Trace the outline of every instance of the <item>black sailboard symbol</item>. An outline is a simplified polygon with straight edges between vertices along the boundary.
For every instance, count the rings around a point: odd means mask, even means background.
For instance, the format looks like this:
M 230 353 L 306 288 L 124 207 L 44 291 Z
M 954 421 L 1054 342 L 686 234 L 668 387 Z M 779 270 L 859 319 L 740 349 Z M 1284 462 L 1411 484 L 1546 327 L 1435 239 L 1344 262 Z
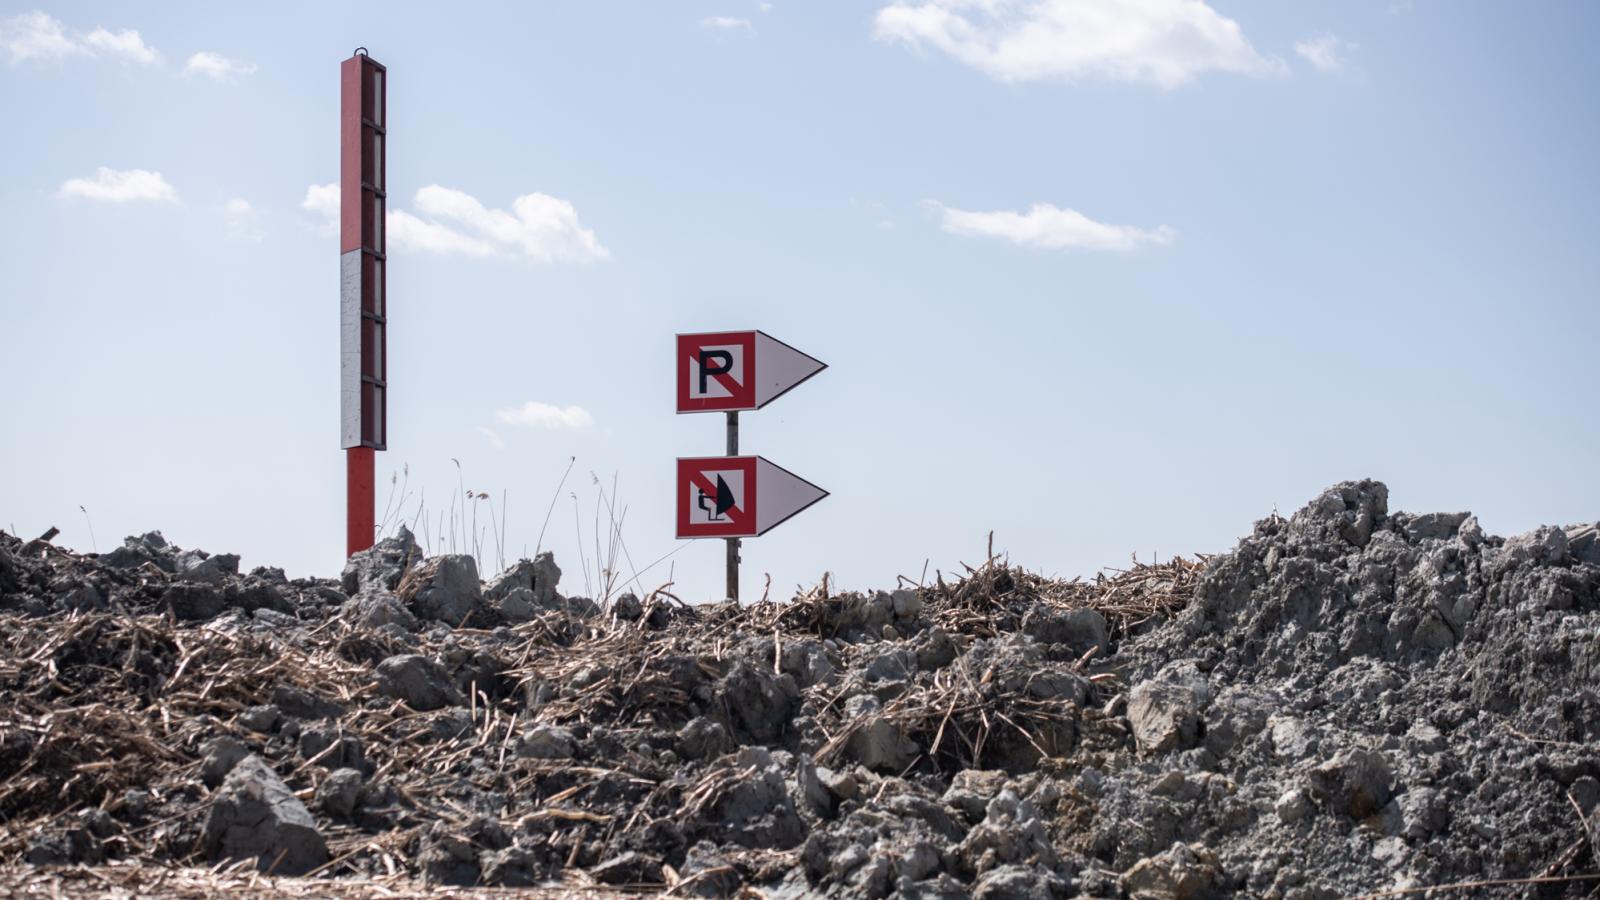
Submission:
M 714 501 L 714 506 L 708 506 L 707 501 L 711 499 L 703 490 L 698 491 L 698 508 L 708 513 L 708 521 L 721 521 L 727 512 L 735 507 L 736 503 L 732 490 L 722 476 L 718 474 L 716 484 L 716 495 Z

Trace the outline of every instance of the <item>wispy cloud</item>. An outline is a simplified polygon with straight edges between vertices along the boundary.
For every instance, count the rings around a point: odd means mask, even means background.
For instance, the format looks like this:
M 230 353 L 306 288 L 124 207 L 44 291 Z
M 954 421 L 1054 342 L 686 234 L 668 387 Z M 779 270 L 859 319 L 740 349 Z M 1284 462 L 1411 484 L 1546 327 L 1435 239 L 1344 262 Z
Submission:
M 1005 211 L 976 212 L 949 208 L 933 202 L 933 207 L 940 213 L 942 230 L 952 234 L 1003 238 L 1019 245 L 1044 249 L 1066 249 L 1127 252 L 1144 245 L 1165 245 L 1175 239 L 1176 231 L 1164 225 L 1151 229 L 1097 222 L 1074 210 L 1059 208 L 1047 203 L 1034 204 L 1024 213 Z
M 539 192 L 516 197 L 509 211 L 491 208 L 465 192 L 432 184 L 418 191 L 413 202 L 414 211 L 391 209 L 385 218 L 390 248 L 471 257 L 519 257 L 542 263 L 589 263 L 609 259 L 610 251 L 600 243 L 593 230 L 583 226 L 572 203 Z M 309 186 L 300 207 L 319 219 L 318 232 L 325 234 L 337 233 L 340 204 L 338 183 Z
M 587 428 L 595 424 L 592 415 L 580 406 L 572 405 L 562 407 L 535 401 L 528 401 L 520 407 L 502 409 L 496 412 L 496 419 L 501 425 L 528 427 L 558 430 L 579 430 Z
M 709 16 L 700 20 L 700 27 L 727 32 L 743 31 L 748 32 L 753 32 L 753 24 L 747 19 L 725 16 Z
M 463 238 L 460 252 L 476 253 L 465 248 L 488 245 L 494 252 L 524 257 L 539 262 L 567 262 L 588 263 L 606 259 L 610 255 L 591 229 L 583 227 L 572 203 L 541 193 L 526 194 L 513 199 L 510 211 L 489 208 L 468 193 L 434 184 L 420 189 L 414 197 L 414 208 L 441 227 L 454 231 Z M 430 245 L 416 249 L 437 249 Z
M 1287 71 L 1281 60 L 1264 57 L 1253 48 L 1238 23 L 1218 13 L 1201 0 L 897 0 L 875 15 L 875 35 L 881 40 L 902 42 L 917 48 L 932 48 L 1004 82 L 1100 79 L 1153 84 L 1170 90 L 1210 71 L 1259 75 Z
M 1296 42 L 1294 46 L 1295 52 L 1320 71 L 1335 72 L 1342 70 L 1347 63 L 1349 53 L 1357 49 L 1357 45 L 1331 34 L 1326 34 Z
M 242 198 L 233 198 L 226 203 L 224 210 L 227 220 L 227 235 L 229 239 L 245 243 L 261 243 L 266 235 L 261 227 L 259 214 L 250 203 Z
M 190 56 L 184 68 L 184 75 L 202 75 L 216 81 L 227 81 L 236 77 L 253 74 L 257 69 L 256 64 L 228 58 L 212 51 L 201 51 Z
M 145 65 L 157 64 L 161 58 L 159 52 L 145 43 L 138 31 L 129 29 L 115 32 L 102 27 L 86 32 L 72 30 L 48 14 L 35 9 L 0 21 L 0 47 L 13 65 L 31 60 L 50 61 L 80 56 L 109 58 Z
M 338 183 L 310 185 L 300 205 L 302 209 L 312 214 L 316 220 L 315 231 L 325 237 L 338 235 L 340 211 L 340 191 Z
M 506 444 L 502 437 L 494 430 L 485 426 L 479 426 L 478 431 L 486 437 L 492 449 L 501 450 L 505 448 Z
M 119 203 L 143 201 L 178 202 L 177 192 L 160 172 L 138 169 L 120 171 L 100 166 L 94 178 L 73 178 L 62 184 L 58 193 L 62 198 L 78 198 L 104 202 Z

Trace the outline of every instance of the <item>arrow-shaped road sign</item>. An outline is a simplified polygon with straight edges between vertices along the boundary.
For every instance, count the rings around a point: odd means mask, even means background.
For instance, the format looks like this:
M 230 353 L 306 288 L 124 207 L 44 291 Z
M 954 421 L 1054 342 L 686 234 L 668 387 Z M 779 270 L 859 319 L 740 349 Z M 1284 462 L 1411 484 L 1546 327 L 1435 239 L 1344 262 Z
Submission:
M 675 359 L 678 413 L 750 410 L 759 409 L 827 367 L 824 363 L 760 331 L 678 334 Z
M 677 482 L 677 537 L 681 539 L 747 537 L 762 535 L 827 496 L 828 492 L 759 456 L 679 458 Z

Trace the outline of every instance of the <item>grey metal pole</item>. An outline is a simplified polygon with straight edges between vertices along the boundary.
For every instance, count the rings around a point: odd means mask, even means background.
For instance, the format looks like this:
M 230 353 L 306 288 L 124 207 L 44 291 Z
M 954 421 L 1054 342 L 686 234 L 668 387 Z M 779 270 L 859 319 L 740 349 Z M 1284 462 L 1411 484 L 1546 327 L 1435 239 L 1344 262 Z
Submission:
M 735 602 L 739 600 L 739 587 L 740 539 L 736 537 L 726 538 L 727 549 L 726 558 L 726 575 L 727 597 Z M 739 452 L 739 411 L 728 411 L 726 415 L 726 450 L 728 457 L 737 456 Z

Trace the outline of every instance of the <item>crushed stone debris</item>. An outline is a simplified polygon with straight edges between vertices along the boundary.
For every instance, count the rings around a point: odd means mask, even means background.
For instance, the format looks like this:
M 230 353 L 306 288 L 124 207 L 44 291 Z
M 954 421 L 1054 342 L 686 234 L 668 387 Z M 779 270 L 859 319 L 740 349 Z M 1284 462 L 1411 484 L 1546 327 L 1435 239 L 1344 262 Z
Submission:
M 1600 522 L 1492 537 L 1468 513 L 1390 513 L 1384 484 L 1359 480 L 1333 486 L 1287 519 L 1272 514 L 1226 554 L 1107 571 L 1089 581 L 1045 579 L 993 554 L 961 574 L 881 592 L 833 594 L 823 584 L 784 603 L 686 605 L 664 590 L 601 600 L 559 594 L 560 569 L 547 553 L 483 581 L 471 556 L 425 556 L 403 529 L 351 560 L 339 578 L 291 580 L 270 567 L 240 573 L 238 556 L 176 548 L 154 531 L 98 556 L 0 534 L 0 892 L 21 896 L 173 895 L 466 896 L 496 888 L 535 888 L 547 896 L 657 891 L 692 897 L 1142 898 L 1413 896 L 1590 896 L 1600 885 Z

